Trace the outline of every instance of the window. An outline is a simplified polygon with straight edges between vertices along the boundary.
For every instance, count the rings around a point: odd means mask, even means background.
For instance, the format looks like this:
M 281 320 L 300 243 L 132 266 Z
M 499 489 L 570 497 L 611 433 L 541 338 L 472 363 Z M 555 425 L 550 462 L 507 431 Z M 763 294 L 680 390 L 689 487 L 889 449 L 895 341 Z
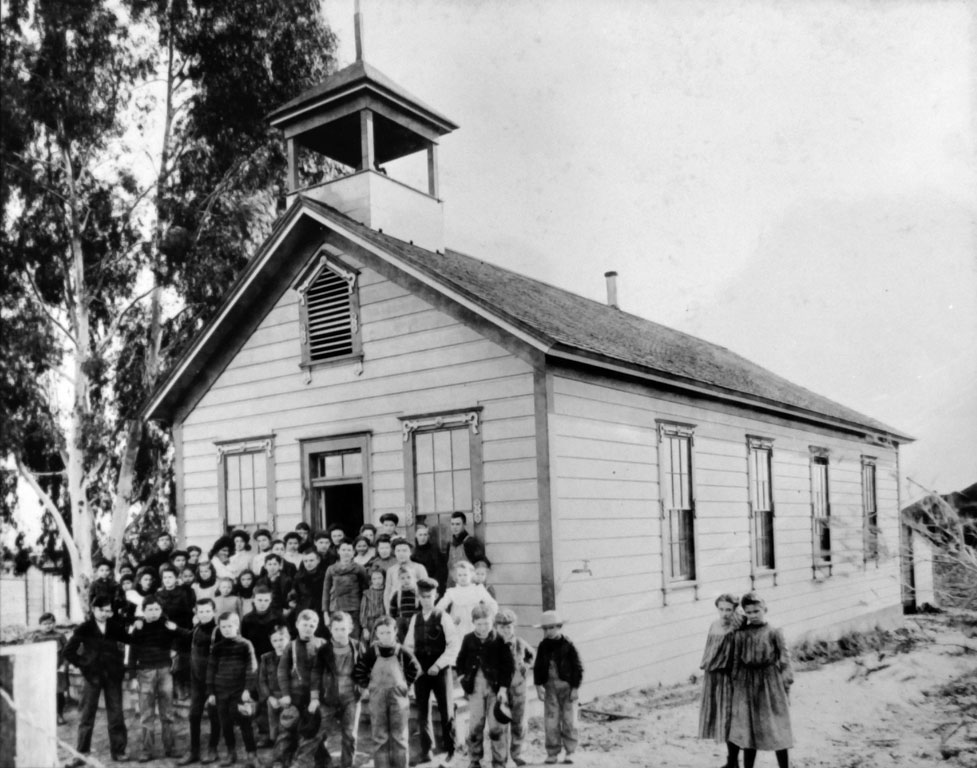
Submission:
M 275 504 L 274 463 L 274 436 L 268 436 L 217 444 L 220 483 L 218 502 L 220 516 L 226 528 L 241 528 L 252 530 L 274 524 Z
M 325 530 L 334 525 L 339 525 L 350 540 L 355 538 L 364 522 L 369 518 L 369 463 L 370 457 L 369 434 L 350 435 L 301 441 L 307 505 L 305 519 L 315 531 Z
M 663 520 L 666 581 L 676 582 L 696 580 L 695 537 L 695 512 L 692 443 L 692 426 L 667 423 L 659 423 L 659 454 L 662 514 Z
M 357 286 L 357 272 L 347 268 L 333 255 L 320 252 L 320 259 L 303 273 L 298 285 L 302 331 L 302 364 L 308 366 L 359 356 L 361 351 Z
M 830 566 L 831 560 L 830 502 L 828 464 L 828 455 L 826 449 L 812 447 L 811 468 L 813 556 L 815 571 L 820 566 Z
M 409 530 L 419 520 L 430 526 L 433 540 L 442 550 L 446 549 L 450 536 L 450 519 L 453 512 L 464 512 L 468 521 L 468 530 L 482 538 L 483 523 L 481 494 L 482 480 L 480 410 L 470 410 L 460 412 L 414 417 L 402 420 L 405 446 L 405 461 L 408 505 L 405 523 Z
M 752 570 L 771 570 L 775 568 L 774 545 L 774 511 L 772 489 L 772 440 L 748 436 L 748 443 L 751 525 L 753 557 Z
M 876 461 L 874 457 L 862 456 L 862 496 L 865 536 L 864 555 L 866 560 L 879 558 L 879 541 L 878 518 L 876 491 Z

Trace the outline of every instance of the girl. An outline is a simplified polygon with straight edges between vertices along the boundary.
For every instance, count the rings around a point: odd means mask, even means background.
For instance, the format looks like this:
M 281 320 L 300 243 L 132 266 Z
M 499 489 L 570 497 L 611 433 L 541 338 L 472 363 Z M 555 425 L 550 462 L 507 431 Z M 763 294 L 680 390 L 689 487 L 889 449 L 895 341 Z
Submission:
M 731 760 L 734 760 L 740 748 L 744 749 L 744 768 L 753 768 L 757 750 L 774 750 L 779 768 L 788 768 L 788 751 L 793 742 L 789 711 L 788 693 L 793 680 L 788 648 L 781 631 L 768 625 L 765 618 L 766 606 L 756 592 L 748 592 L 740 601 L 746 616 L 746 624 L 732 635 L 732 694 L 731 717 L 728 740 Z
M 376 552 L 372 545 L 371 541 L 364 535 L 360 535 L 353 541 L 354 549 L 354 556 L 353 561 L 368 571 L 370 570 L 370 566 L 376 556 Z
M 732 690 L 730 674 L 732 641 L 731 634 L 741 623 L 736 615 L 737 598 L 730 594 L 722 594 L 714 601 L 720 616 L 709 628 L 700 667 L 703 671 L 703 688 L 700 703 L 700 712 L 698 738 L 728 743 L 727 768 L 736 768 L 739 759 L 732 752 L 738 748 L 728 742 Z
M 240 530 L 235 530 L 231 535 L 234 550 L 227 563 L 231 571 L 231 576 L 236 579 L 242 572 L 249 569 L 252 557 L 250 542 L 250 536 L 246 531 Z
M 370 523 L 365 523 L 359 530 L 358 535 L 366 537 L 371 547 L 372 547 L 375 541 L 377 533 L 376 527 Z
M 385 574 L 379 570 L 372 570 L 370 574 L 370 587 L 363 594 L 361 599 L 360 618 L 360 623 L 362 635 L 361 640 L 361 647 L 365 650 L 372 642 L 372 631 L 376 622 L 385 615 L 385 608 L 383 599 L 385 582 Z
M 488 593 L 484 586 L 473 583 L 474 567 L 469 561 L 461 560 L 455 564 L 455 586 L 448 588 L 436 606 L 439 610 L 447 612 L 455 623 L 461 638 L 473 631 L 472 609 L 481 603 L 488 610 L 491 624 L 498 607 L 496 600 Z
M 157 588 L 157 576 L 155 570 L 151 567 L 143 567 L 137 573 L 134 588 L 126 592 L 126 599 L 133 607 L 129 610 L 134 617 L 142 617 L 142 605 L 146 597 L 154 594 Z
M 233 580 L 236 576 L 233 571 L 230 565 L 231 552 L 235 545 L 228 535 L 218 538 L 210 552 L 210 561 L 218 578 L 229 578 Z
M 252 603 L 254 584 L 254 576 L 253 572 L 249 570 L 244 570 L 238 577 L 235 593 L 241 600 L 241 605 L 242 615 L 248 613 L 252 610 Z
M 216 593 L 213 598 L 215 603 L 215 614 L 219 617 L 222 613 L 229 612 L 237 614 L 239 619 L 242 615 L 242 603 L 241 598 L 234 594 L 235 586 L 235 582 L 229 577 L 217 578 L 217 586 Z
M 198 563 L 196 576 L 193 587 L 197 600 L 214 597 L 216 593 L 216 575 L 210 560 L 202 560 Z

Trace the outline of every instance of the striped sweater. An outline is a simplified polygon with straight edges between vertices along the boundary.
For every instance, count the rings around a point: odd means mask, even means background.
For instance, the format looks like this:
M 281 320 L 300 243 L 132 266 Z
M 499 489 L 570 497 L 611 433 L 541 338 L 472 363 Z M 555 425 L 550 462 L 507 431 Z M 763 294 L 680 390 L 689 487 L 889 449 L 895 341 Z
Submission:
M 257 688 L 257 672 L 258 666 L 253 647 L 250 642 L 240 637 L 229 638 L 215 637 L 211 647 L 207 670 L 207 692 L 220 698 L 224 698 L 240 694 L 246 689 L 254 695 Z

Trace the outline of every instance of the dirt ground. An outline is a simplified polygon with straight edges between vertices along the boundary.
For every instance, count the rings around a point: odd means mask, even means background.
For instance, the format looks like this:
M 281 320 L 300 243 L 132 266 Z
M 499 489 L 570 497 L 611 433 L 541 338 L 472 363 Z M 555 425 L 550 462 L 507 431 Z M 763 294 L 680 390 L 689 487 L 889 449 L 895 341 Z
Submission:
M 862 768 L 939 766 L 977 768 L 977 639 L 967 637 L 944 616 L 906 619 L 916 641 L 907 652 L 888 650 L 797 670 L 791 700 L 795 747 L 791 752 L 791 765 L 801 768 Z M 579 751 L 574 757 L 575 765 L 585 768 L 719 768 L 725 761 L 725 746 L 695 739 L 698 716 L 698 685 L 689 684 L 666 689 L 635 690 L 582 704 Z M 545 755 L 539 718 L 532 718 L 525 758 L 540 765 Z M 104 716 L 100 712 L 92 751 L 109 765 Z M 370 766 L 368 729 L 362 729 L 356 766 Z M 76 713 L 69 710 L 69 724 L 59 728 L 61 739 L 74 744 Z M 776 766 L 773 753 L 760 753 L 756 768 Z M 173 761 L 160 759 L 145 765 L 154 768 L 170 767 Z M 181 745 L 186 743 L 187 723 L 178 721 Z M 130 753 L 134 752 L 136 729 L 130 727 Z M 465 768 L 469 761 L 459 755 L 453 765 Z M 960 707 L 969 707 L 969 721 L 961 713 Z M 330 743 L 335 756 L 339 745 Z M 605 713 L 624 717 L 609 719 Z

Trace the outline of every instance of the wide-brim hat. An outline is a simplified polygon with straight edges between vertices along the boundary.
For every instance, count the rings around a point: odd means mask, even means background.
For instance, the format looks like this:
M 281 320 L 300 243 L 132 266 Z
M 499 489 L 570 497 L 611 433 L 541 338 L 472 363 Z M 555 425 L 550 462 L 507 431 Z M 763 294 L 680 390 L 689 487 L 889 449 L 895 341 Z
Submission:
M 533 625 L 536 628 L 540 628 L 550 626 L 561 626 L 565 623 L 562 619 L 557 611 L 553 610 L 543 611 L 541 616 L 540 623 Z
M 497 698 L 493 710 L 493 714 L 494 718 L 499 724 L 504 725 L 511 723 L 512 719 L 512 714 L 511 709 L 508 704 L 502 700 Z
M 321 709 L 317 709 L 312 713 L 305 712 L 301 713 L 298 729 L 299 735 L 303 738 L 309 739 L 316 736 L 321 726 Z
M 241 701 L 237 706 L 237 708 L 240 714 L 246 717 L 253 717 L 255 709 L 253 703 L 249 702 L 245 702 Z

